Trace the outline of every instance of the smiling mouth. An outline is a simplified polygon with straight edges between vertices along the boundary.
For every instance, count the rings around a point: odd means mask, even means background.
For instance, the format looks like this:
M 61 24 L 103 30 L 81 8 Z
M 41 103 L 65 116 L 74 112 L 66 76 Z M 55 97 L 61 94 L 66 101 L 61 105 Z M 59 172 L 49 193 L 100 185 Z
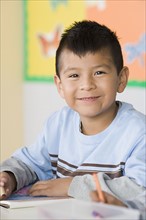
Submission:
M 78 100 L 85 101 L 94 101 L 98 99 L 100 97 L 98 96 L 94 97 L 86 97 L 78 98 Z

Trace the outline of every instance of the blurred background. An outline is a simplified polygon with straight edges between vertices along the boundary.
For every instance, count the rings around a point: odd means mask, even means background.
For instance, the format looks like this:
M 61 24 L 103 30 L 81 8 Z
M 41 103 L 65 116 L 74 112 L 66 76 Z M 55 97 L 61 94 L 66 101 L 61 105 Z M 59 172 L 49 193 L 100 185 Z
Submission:
M 12 154 L 14 150 L 22 146 L 32 144 L 41 130 L 45 121 L 51 113 L 61 108 L 65 103 L 58 94 L 53 81 L 53 76 L 55 72 L 54 65 L 54 58 L 56 49 L 63 29 L 69 26 L 72 22 L 84 19 L 95 20 L 106 25 L 113 30 L 116 31 L 122 46 L 125 63 L 130 69 L 130 77 L 128 85 L 124 93 L 118 95 L 116 99 L 132 103 L 135 108 L 145 114 L 145 102 L 146 98 L 145 83 L 145 55 L 146 51 L 145 42 L 145 0 L 129 0 L 125 1 L 121 0 L 116 1 L 112 0 L 42 0 L 0 0 L 1 16 L 0 15 L 1 24 L 1 35 L 0 40 L 1 54 L 0 58 L 1 62 L 0 77 L 1 108 L 0 154 L 1 161 L 5 159 Z

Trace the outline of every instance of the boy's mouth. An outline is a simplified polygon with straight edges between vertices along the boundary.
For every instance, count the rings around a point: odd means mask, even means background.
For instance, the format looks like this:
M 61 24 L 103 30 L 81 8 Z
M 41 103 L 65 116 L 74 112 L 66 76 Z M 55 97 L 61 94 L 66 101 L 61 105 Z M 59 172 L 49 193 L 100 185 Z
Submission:
M 85 101 L 94 101 L 98 99 L 100 97 L 98 96 L 94 96 L 92 97 L 84 97 L 78 98 L 78 100 Z

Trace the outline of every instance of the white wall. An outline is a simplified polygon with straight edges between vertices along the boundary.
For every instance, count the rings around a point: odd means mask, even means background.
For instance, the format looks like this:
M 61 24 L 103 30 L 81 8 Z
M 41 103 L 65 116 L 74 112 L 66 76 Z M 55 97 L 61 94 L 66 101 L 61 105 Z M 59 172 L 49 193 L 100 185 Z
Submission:
M 139 111 L 145 114 L 146 114 L 146 89 L 141 87 L 127 87 L 123 93 L 119 94 L 118 93 L 117 99 L 130 103 Z
M 42 83 L 26 83 L 25 81 L 24 88 L 24 140 L 25 144 L 29 144 L 33 143 L 33 142 L 41 130 L 45 121 L 50 114 L 65 105 L 65 104 L 64 100 L 60 97 L 54 84 Z M 127 87 L 123 94 L 118 95 L 117 99 L 127 102 L 132 103 L 136 109 L 144 113 L 146 112 L 145 109 L 145 95 L 146 97 L 145 89 L 141 88 L 131 87 Z
M 26 83 L 25 81 L 24 86 L 24 105 L 23 103 L 24 109 L 24 142 L 25 144 L 29 144 L 33 142 L 41 130 L 44 123 L 50 114 L 64 106 L 65 104 L 64 100 L 60 97 L 58 93 L 54 84 L 42 83 L 35 83 L 37 82 L 31 83 Z

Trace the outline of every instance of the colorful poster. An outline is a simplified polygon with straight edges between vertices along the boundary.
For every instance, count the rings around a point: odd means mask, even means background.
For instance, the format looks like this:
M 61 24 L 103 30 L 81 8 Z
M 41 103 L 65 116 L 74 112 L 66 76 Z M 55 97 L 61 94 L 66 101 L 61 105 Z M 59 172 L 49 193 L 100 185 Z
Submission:
M 79 21 L 84 19 L 96 21 L 107 26 L 117 33 L 121 44 L 124 57 L 124 65 L 128 66 L 130 70 L 130 75 L 128 85 L 131 86 L 139 86 L 146 87 L 145 66 L 146 49 L 145 42 L 146 37 L 145 22 L 145 0 L 117 0 L 119 1 L 111 0 L 24 0 L 24 23 L 25 21 L 24 30 L 24 47 L 25 51 L 24 56 L 24 68 L 25 80 L 36 81 L 53 82 L 53 77 L 55 73 L 55 53 L 63 30 L 69 26 L 75 21 Z

